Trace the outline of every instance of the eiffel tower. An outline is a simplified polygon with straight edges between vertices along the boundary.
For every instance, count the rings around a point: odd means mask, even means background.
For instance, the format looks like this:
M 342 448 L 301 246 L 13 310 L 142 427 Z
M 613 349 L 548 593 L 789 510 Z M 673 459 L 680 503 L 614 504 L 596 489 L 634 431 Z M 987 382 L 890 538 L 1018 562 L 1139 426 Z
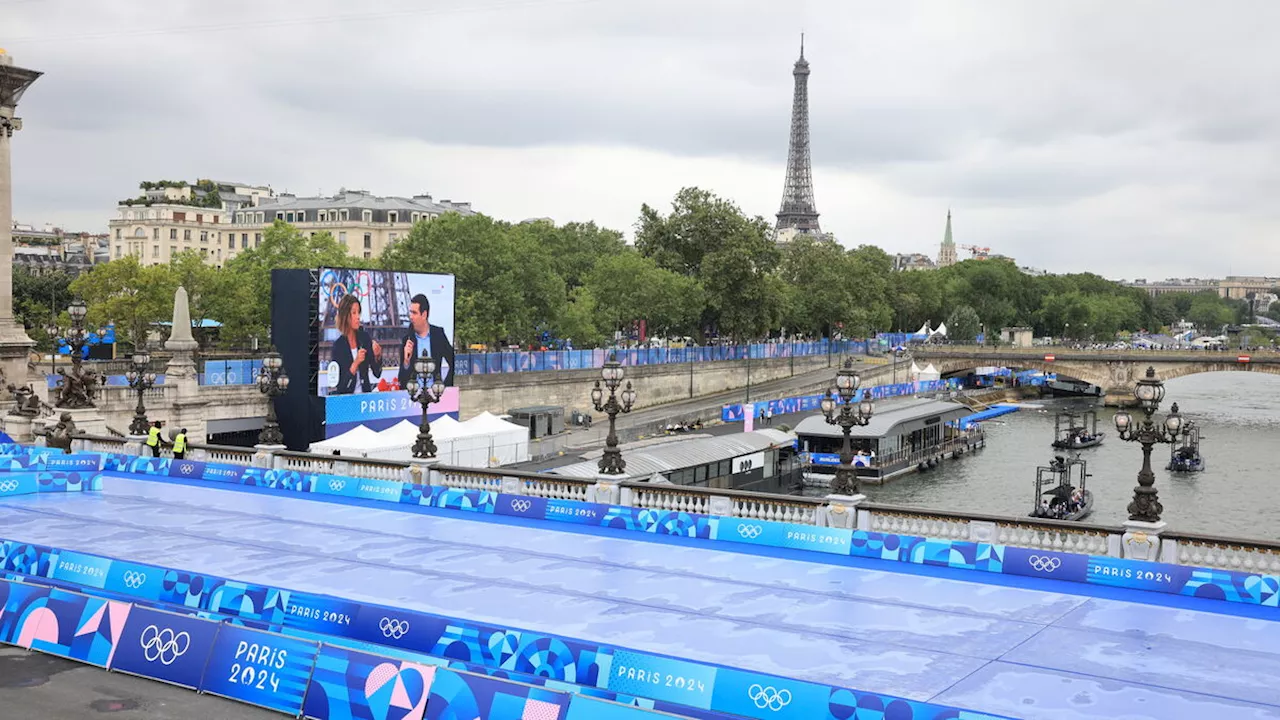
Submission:
M 808 63 L 804 57 L 804 39 L 802 33 L 800 55 L 793 68 L 794 90 L 786 180 L 780 209 L 777 215 L 776 231 L 793 229 L 797 232 L 816 234 L 821 234 L 814 198 L 810 156 L 809 122 L 807 85 L 810 72 Z

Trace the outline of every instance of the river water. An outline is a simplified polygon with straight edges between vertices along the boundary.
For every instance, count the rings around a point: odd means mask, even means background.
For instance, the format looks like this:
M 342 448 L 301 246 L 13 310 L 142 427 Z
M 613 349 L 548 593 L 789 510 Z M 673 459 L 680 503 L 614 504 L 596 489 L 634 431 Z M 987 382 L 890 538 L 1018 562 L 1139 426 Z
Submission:
M 1169 460 L 1169 445 L 1156 445 L 1151 459 L 1168 529 L 1280 541 L 1280 376 L 1233 372 L 1198 374 L 1166 382 L 1166 398 L 1155 418 L 1159 422 L 1172 402 L 1178 402 L 1183 415 L 1200 424 L 1206 469 L 1198 473 L 1174 475 L 1163 468 Z M 1094 510 L 1087 522 L 1118 525 L 1125 520 L 1142 457 L 1140 444 L 1118 439 L 1112 419 L 1115 410 L 1080 399 L 1047 399 L 1026 401 L 1045 405 L 1043 410 L 1023 409 L 984 424 L 988 440 L 985 450 L 945 463 L 937 470 L 904 476 L 883 486 L 863 485 L 861 489 L 873 502 L 1024 517 L 1032 508 L 1036 467 L 1047 464 L 1053 455 L 1054 413 L 1064 408 L 1097 409 L 1099 429 L 1107 433 L 1102 446 L 1080 451 L 1091 475 L 1087 482 L 1094 495 Z

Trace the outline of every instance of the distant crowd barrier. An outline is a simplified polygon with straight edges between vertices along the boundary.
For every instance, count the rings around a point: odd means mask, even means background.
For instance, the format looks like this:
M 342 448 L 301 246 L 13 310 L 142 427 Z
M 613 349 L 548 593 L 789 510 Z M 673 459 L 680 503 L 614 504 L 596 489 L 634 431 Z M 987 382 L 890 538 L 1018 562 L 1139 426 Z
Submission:
M 744 404 L 725 405 L 722 409 L 722 422 L 744 422 L 744 409 L 750 408 L 754 418 L 758 418 L 768 409 L 775 415 L 819 410 L 823 394 L 812 394 Z M 960 379 L 947 379 L 945 380 L 917 381 L 902 383 L 893 383 L 866 388 L 860 388 L 856 393 L 854 402 L 861 402 L 864 398 L 869 397 L 874 400 L 935 392 L 942 392 L 961 389 Z
M 761 343 L 746 345 L 721 345 L 675 348 L 652 348 L 522 351 L 458 354 L 456 372 L 460 375 L 473 375 L 599 368 L 615 352 L 620 363 L 626 366 L 653 365 L 757 359 L 761 360 L 783 358 L 846 354 L 867 354 L 867 341 L 824 341 L 781 343 Z

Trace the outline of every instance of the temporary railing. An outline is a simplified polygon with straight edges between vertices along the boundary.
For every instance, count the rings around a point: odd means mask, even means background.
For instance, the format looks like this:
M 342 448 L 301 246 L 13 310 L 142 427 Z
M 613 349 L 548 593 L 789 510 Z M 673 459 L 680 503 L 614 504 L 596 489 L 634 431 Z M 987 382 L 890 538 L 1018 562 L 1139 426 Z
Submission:
M 807 497 L 648 482 L 566 477 L 527 471 L 459 467 L 427 463 L 403 463 L 259 448 L 255 449 L 192 444 L 192 459 L 318 474 L 407 482 L 508 494 L 787 523 L 992 544 L 1032 549 L 1118 557 L 1123 557 L 1126 527 L 1047 519 L 1012 517 L 882 504 L 845 496 Z M 1280 543 L 1167 531 L 1148 533 L 1159 538 L 1158 560 L 1169 563 L 1234 570 L 1280 573 Z M 74 450 L 111 453 L 143 451 L 137 441 L 94 435 L 76 435 Z

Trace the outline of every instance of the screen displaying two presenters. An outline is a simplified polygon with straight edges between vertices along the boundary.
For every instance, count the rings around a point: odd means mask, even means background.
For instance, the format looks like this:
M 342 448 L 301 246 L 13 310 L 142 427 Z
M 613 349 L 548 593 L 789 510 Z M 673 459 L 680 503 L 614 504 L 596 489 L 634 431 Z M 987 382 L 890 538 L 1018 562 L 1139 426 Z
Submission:
M 406 419 L 417 421 L 421 411 L 404 390 L 413 372 L 414 358 L 429 355 L 437 364 L 433 381 L 447 386 L 442 402 L 431 405 L 431 416 L 458 413 L 458 391 L 454 386 L 456 363 L 454 352 L 454 276 L 448 275 L 357 269 L 323 268 L 319 272 L 318 313 L 320 320 L 318 394 L 326 398 L 326 437 L 332 437 L 362 424 L 377 431 Z

